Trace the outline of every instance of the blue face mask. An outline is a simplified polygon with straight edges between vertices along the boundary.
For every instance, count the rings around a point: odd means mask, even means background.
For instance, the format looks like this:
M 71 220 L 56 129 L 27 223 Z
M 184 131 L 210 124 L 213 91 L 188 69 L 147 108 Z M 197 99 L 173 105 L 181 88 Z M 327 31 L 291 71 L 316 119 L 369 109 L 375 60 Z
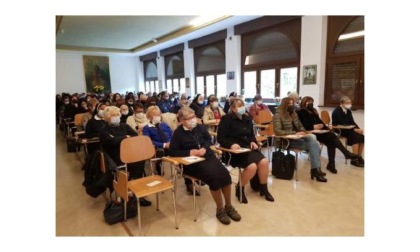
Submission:
M 111 117 L 111 125 L 114 126 L 119 126 L 120 122 L 120 117 L 116 116 L 112 116 L 114 117 Z
M 246 112 L 246 110 L 244 106 L 239 108 L 238 108 L 236 113 L 241 116 Z

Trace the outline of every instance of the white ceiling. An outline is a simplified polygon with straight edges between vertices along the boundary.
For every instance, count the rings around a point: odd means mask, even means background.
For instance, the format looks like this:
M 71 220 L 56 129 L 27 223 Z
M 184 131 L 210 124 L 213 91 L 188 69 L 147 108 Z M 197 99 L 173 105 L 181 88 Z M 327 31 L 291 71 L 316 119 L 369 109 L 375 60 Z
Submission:
M 59 25 L 56 34 L 56 48 L 59 49 L 90 51 L 119 52 L 140 55 L 159 50 L 202 36 L 260 17 L 258 16 L 220 16 L 216 20 L 198 27 L 191 26 L 190 22 L 199 16 L 63 16 L 61 22 L 56 23 Z M 152 42 L 153 38 L 157 38 L 158 42 Z

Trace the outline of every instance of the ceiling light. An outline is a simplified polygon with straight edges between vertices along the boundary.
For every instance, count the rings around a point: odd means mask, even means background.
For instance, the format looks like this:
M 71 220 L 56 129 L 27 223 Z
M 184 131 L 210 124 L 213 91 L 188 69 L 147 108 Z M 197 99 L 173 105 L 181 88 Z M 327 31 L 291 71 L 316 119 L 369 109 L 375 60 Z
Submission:
M 200 16 L 192 20 L 189 24 L 192 26 L 199 26 L 210 22 L 217 19 L 221 18 L 223 16 L 217 15 L 219 16 Z
M 357 32 L 349 33 L 341 35 L 340 36 L 338 39 L 339 41 L 351 39 L 360 37 L 364 37 L 364 31 L 359 31 Z
M 157 43 L 159 41 L 155 38 L 152 38 L 152 42 Z

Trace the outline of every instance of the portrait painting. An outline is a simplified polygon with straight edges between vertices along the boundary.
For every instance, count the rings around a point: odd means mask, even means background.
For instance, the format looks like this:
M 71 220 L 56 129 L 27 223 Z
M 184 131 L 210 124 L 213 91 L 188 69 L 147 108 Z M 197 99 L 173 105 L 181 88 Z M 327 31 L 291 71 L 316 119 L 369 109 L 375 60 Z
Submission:
M 101 94 L 111 92 L 111 87 L 109 65 L 109 58 L 106 56 L 90 56 L 84 55 L 83 60 L 85 76 L 86 84 L 86 92 L 93 93 Z

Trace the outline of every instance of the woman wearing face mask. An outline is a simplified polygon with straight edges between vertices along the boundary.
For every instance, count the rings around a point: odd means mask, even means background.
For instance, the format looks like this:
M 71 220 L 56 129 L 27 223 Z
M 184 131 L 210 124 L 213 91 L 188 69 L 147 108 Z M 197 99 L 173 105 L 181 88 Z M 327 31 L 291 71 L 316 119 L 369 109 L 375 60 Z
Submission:
M 332 123 L 334 126 L 339 125 L 352 125 L 356 126 L 352 129 L 341 129 L 341 135 L 347 138 L 347 144 L 352 146 L 353 153 L 361 156 L 363 152 L 364 148 L 364 132 L 355 122 L 353 118 L 351 110 L 352 102 L 350 98 L 344 95 L 340 100 L 340 106 L 334 109 L 332 113 Z M 359 159 L 350 161 L 352 165 L 360 167 L 364 167 L 364 162 L 363 157 Z
M 263 104 L 263 99 L 261 95 L 259 94 L 257 94 L 254 98 L 254 104 L 249 107 L 249 115 L 253 118 L 259 114 L 259 111 L 264 110 L 270 112 L 270 114 L 272 114 L 270 110 L 267 105 Z
M 322 182 L 327 182 L 327 179 L 323 176 L 327 175 L 321 171 L 320 153 L 320 149 L 315 135 L 311 134 L 307 134 L 305 129 L 300 121 L 298 116 L 295 111 L 294 100 L 288 97 L 284 97 L 280 105 L 277 109 L 276 113 L 273 118 L 274 133 L 278 136 L 287 135 L 291 134 L 295 134 L 303 137 L 302 138 L 296 139 L 290 139 L 290 148 L 295 148 L 308 151 L 309 153 L 311 165 L 311 179 L 316 178 L 317 181 Z M 280 146 L 281 142 L 276 140 L 276 146 Z
M 157 157 L 161 157 L 167 155 L 167 150 L 169 149 L 170 143 L 172 136 L 172 131 L 169 126 L 165 122 L 161 122 L 161 112 L 158 106 L 150 106 L 146 112 L 146 116 L 149 122 L 144 126 L 142 131 L 143 135 L 150 137 L 153 143 L 157 150 Z M 157 162 L 156 165 L 158 174 L 161 174 L 161 162 Z
M 328 158 L 329 161 L 326 169 L 335 174 L 337 173 L 335 166 L 335 158 L 336 148 L 338 148 L 344 155 L 347 159 L 358 160 L 362 157 L 352 153 L 345 148 L 341 142 L 333 132 L 329 131 L 329 128 L 321 120 L 317 111 L 313 106 L 314 101 L 312 97 L 307 96 L 302 99 L 300 108 L 297 113 L 299 118 L 303 125 L 306 130 L 328 130 L 328 132 L 322 133 L 314 133 L 318 141 L 326 145 L 327 146 Z
M 244 187 L 258 171 L 260 186 L 260 195 L 265 197 L 266 201 L 274 201 L 273 196 L 268 192 L 267 182 L 269 170 L 269 165 L 268 161 L 260 151 L 254 133 L 252 119 L 247 115 L 244 102 L 240 99 L 234 98 L 230 105 L 229 113 L 223 116 L 218 126 L 217 139 L 221 146 L 225 148 L 235 149 L 244 148 L 249 148 L 253 151 L 240 154 L 232 154 L 232 156 L 230 164 L 235 167 L 240 167 L 245 169 L 241 174 L 242 188 L 236 187 L 236 195 L 240 200 L 240 190 L 242 190 L 242 203 L 249 203 L 244 192 Z
M 99 137 L 99 132 L 102 127 L 106 124 L 104 120 L 103 121 L 104 114 L 104 110 L 108 107 L 106 104 L 102 103 L 97 103 L 92 115 L 92 118 L 87 121 L 85 128 L 85 134 L 86 138 L 90 139 L 94 138 Z M 93 152 L 100 149 L 99 143 L 91 143 L 86 146 L 88 147 L 87 148 L 88 154 L 95 153 Z
M 127 118 L 132 115 L 134 114 L 132 113 L 131 113 L 127 105 L 122 105 L 118 108 L 120 108 L 121 117 L 121 121 L 122 123 L 126 123 L 127 122 Z
M 184 93 L 183 93 L 180 98 L 178 103 L 177 104 L 174 108 L 174 109 L 173 113 L 177 114 L 180 109 L 185 106 L 189 106 L 186 94 Z
M 174 109 L 174 106 L 173 101 L 170 100 L 170 96 L 168 92 L 167 91 L 163 91 L 162 93 L 161 91 L 161 100 L 157 102 L 158 107 L 159 107 L 163 114 L 168 112 L 172 113 Z
M 204 110 L 203 121 L 204 123 L 207 127 L 210 132 L 216 132 L 218 123 L 219 123 L 221 119 L 225 114 L 222 107 L 219 106 L 218 100 L 216 96 L 213 95 L 208 97 L 208 105 L 206 106 Z
M 115 162 L 118 165 L 122 165 L 123 163 L 120 158 L 120 145 L 123 139 L 133 136 L 138 136 L 137 132 L 132 129 L 131 127 L 124 123 L 120 123 L 120 118 L 121 114 L 119 108 L 114 106 L 108 106 L 104 111 L 104 121 L 107 123 L 100 129 L 100 142 L 103 148 L 104 152 L 108 154 Z M 144 167 L 145 161 L 140 161 L 142 162 L 131 163 L 127 165 L 127 169 L 129 173 L 129 180 L 140 178 L 144 175 Z M 141 197 L 140 202 L 140 206 L 150 206 L 151 202 Z
M 204 113 L 205 104 L 204 103 L 204 96 L 200 94 L 197 94 L 190 105 L 190 108 L 193 109 L 197 118 L 197 119 L 201 121 L 203 117 Z
M 209 186 L 211 194 L 216 204 L 216 216 L 220 222 L 226 225 L 230 223 L 230 219 L 236 221 L 240 221 L 241 217 L 234 208 L 231 203 L 231 178 L 229 173 L 210 148 L 211 142 L 211 137 L 204 125 L 197 125 L 197 120 L 195 116 L 194 110 L 188 107 L 184 107 L 179 110 L 178 115 L 181 124 L 174 132 L 169 149 L 169 154 L 176 157 L 189 156 L 199 156 L 205 158 L 204 161 L 185 166 L 183 172 L 188 175 L 198 178 L 204 182 Z M 223 206 L 223 196 L 225 201 L 225 206 Z
M 134 114 L 128 117 L 127 120 L 127 124 L 132 128 L 138 132 L 140 134 L 142 134 L 143 128 L 144 126 L 148 124 L 148 120 L 144 112 L 144 108 L 142 104 L 140 103 L 135 103 L 134 108 Z

